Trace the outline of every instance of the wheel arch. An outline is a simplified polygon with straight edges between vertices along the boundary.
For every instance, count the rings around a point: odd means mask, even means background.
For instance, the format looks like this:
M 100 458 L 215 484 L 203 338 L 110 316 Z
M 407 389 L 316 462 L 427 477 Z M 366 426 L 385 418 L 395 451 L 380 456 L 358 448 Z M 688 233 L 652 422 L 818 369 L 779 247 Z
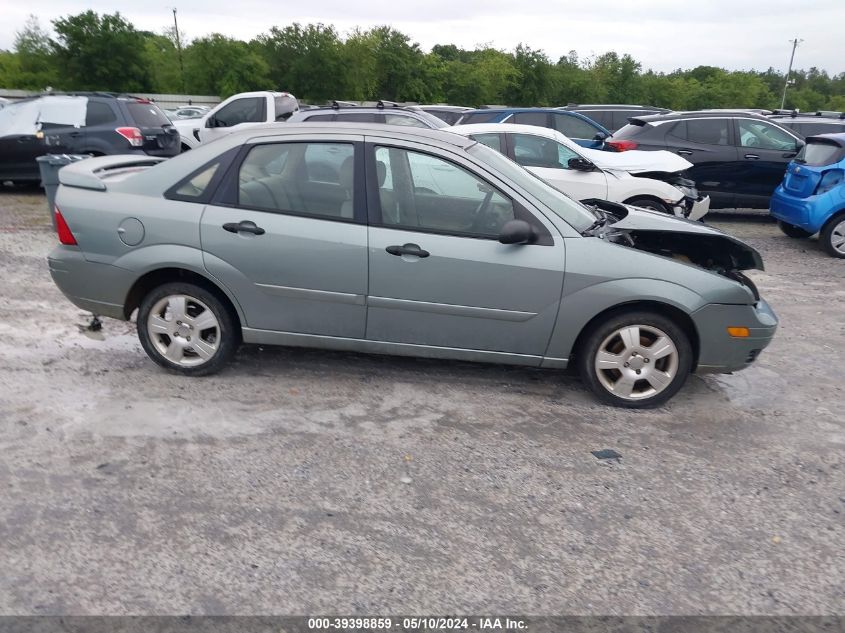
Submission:
M 671 211 L 671 205 L 653 194 L 644 193 L 642 194 L 637 194 L 629 196 L 623 201 L 623 204 L 631 204 L 633 200 L 644 199 L 657 203 L 668 211 Z
M 591 331 L 601 322 L 613 316 L 627 312 L 642 311 L 651 311 L 671 319 L 675 323 L 682 329 L 689 339 L 693 351 L 692 372 L 697 368 L 700 351 L 700 337 L 691 316 L 683 310 L 671 304 L 649 299 L 650 300 L 634 300 L 618 304 L 605 309 L 597 314 L 584 325 L 579 332 L 572 347 L 572 352 L 568 365 L 573 366 L 573 360 L 579 354 L 585 340 Z
M 825 221 L 820 228 L 819 232 L 823 231 L 830 225 L 834 222 L 842 219 L 845 215 L 845 207 L 842 207 L 830 215 Z
M 193 270 L 177 267 L 163 267 L 145 272 L 135 281 L 127 294 L 123 309 L 127 321 L 133 312 L 138 308 L 143 297 L 153 289 L 166 283 L 178 281 L 193 283 L 215 294 L 229 310 L 235 322 L 239 333 L 245 321 L 238 304 L 222 286 L 208 277 Z

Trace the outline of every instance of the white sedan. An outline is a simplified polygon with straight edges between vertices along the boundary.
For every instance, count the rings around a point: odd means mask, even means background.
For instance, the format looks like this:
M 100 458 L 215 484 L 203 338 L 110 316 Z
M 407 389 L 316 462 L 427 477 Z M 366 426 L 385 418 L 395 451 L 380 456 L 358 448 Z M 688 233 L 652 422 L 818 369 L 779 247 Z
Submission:
M 602 199 L 660 211 L 693 220 L 701 219 L 709 211 L 710 197 L 699 195 L 695 183 L 684 176 L 683 172 L 693 166 L 690 162 L 668 151 L 631 151 L 620 153 L 583 148 L 555 130 L 535 126 L 496 123 L 492 124 L 473 124 L 449 127 L 449 131 L 470 137 L 504 154 L 561 191 L 578 200 Z

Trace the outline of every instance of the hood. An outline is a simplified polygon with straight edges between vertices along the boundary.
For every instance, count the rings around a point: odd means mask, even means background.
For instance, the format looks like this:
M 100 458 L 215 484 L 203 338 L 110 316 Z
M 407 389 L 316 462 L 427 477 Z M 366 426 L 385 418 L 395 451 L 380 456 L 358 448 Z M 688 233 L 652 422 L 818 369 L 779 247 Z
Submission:
M 630 150 L 623 152 L 612 152 L 590 149 L 580 149 L 582 154 L 600 168 L 624 171 L 631 173 L 646 172 L 659 172 L 674 173 L 683 171 L 691 168 L 693 164 L 681 157 L 671 152 L 663 150 L 653 151 Z
M 596 201 L 596 206 L 608 214 L 608 223 L 600 231 L 606 239 L 657 254 L 685 260 L 708 269 L 725 273 L 753 269 L 764 270 L 762 258 L 757 250 L 736 238 L 699 222 L 678 218 L 662 213 L 605 201 Z

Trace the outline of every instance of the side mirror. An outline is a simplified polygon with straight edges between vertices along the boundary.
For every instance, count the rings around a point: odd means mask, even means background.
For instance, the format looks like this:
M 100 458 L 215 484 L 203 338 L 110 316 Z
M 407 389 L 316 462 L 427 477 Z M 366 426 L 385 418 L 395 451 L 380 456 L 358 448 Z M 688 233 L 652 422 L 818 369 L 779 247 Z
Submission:
M 576 157 L 568 159 L 568 167 L 573 170 L 584 171 L 592 171 L 595 169 L 595 165 L 589 161 L 582 158 Z
M 519 244 L 530 243 L 535 239 L 536 235 L 533 229 L 529 223 L 523 220 L 511 220 L 504 224 L 499 235 L 499 242 L 503 244 Z
M 217 123 L 216 119 L 214 117 L 210 117 L 206 120 L 205 124 L 205 128 L 212 128 L 216 127 L 216 123 Z
M 593 138 L 593 140 L 599 141 L 603 141 L 607 139 L 608 135 L 602 132 L 598 132 Z

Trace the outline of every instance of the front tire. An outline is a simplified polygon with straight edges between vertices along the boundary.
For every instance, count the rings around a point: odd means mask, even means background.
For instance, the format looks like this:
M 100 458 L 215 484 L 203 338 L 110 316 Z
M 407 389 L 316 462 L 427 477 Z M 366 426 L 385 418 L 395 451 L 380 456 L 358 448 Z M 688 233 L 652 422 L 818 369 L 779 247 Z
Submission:
M 189 283 L 175 282 L 165 284 L 150 291 L 140 303 L 137 321 L 137 330 L 142 347 L 151 359 L 164 368 L 184 375 L 201 376 L 218 372 L 232 357 L 237 349 L 239 340 L 234 319 L 227 307 L 216 295 L 202 287 Z
M 628 205 L 673 215 L 665 204 L 650 198 L 634 198 L 625 202 Z
M 812 233 L 794 225 L 779 220 L 778 225 L 781 231 L 790 238 L 801 239 L 810 237 Z
M 643 408 L 657 406 L 667 401 L 682 388 L 691 370 L 693 357 L 692 347 L 687 335 L 674 321 L 652 311 L 630 311 L 613 315 L 598 324 L 586 337 L 578 350 L 577 365 L 583 380 L 602 402 L 615 406 L 629 408 Z
M 823 247 L 828 254 L 834 257 L 841 258 L 845 258 L 845 215 L 841 214 L 829 221 L 823 228 L 820 234 L 819 239 Z

